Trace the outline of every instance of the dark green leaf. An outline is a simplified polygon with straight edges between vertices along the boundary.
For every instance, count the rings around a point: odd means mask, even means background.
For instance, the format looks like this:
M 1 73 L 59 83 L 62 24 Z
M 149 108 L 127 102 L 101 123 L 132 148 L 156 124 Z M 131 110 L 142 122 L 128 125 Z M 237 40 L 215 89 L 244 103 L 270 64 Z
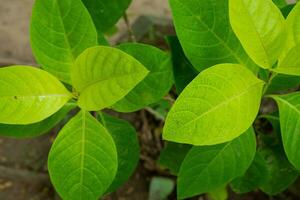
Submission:
M 166 146 L 164 148 L 161 152 L 158 161 L 160 165 L 167 168 L 172 172 L 170 173 L 177 175 L 179 172 L 180 167 L 185 157 L 189 151 L 192 147 L 191 145 L 181 144 L 179 143 L 167 142 Z
M 168 36 L 167 38 L 169 45 L 171 49 L 171 52 L 173 64 L 173 71 L 175 82 L 177 93 L 180 94 L 187 85 L 197 76 L 199 72 L 193 68 L 192 64 L 189 61 L 184 54 L 183 50 L 181 46 L 177 37 L 175 36 Z
M 119 112 L 131 112 L 139 110 L 149 105 L 157 102 L 166 95 L 169 91 L 173 84 L 173 78 L 171 58 L 169 54 L 159 49 L 149 45 L 143 44 L 133 43 L 131 44 L 129 43 L 118 46 L 119 49 L 132 56 L 144 65 L 148 69 L 149 73 L 141 82 L 122 99 L 113 105 L 113 109 L 117 110 Z
M 99 118 L 102 123 L 106 128 L 113 138 L 117 149 L 118 159 L 118 170 L 115 178 L 113 182 L 107 191 L 109 193 L 114 191 L 121 186 L 127 181 L 134 171 L 138 163 L 139 159 L 139 154 L 140 150 L 139 146 L 136 132 L 134 128 L 126 121 L 119 119 L 115 118 L 104 113 L 99 113 Z
M 178 188 L 177 193 L 179 199 L 190 197 L 212 191 L 226 184 L 235 178 L 243 175 L 250 165 L 254 158 L 256 150 L 256 143 L 254 131 L 251 128 L 239 137 L 227 143 L 211 146 L 196 146 L 192 148 L 185 158 L 181 166 L 178 178 Z

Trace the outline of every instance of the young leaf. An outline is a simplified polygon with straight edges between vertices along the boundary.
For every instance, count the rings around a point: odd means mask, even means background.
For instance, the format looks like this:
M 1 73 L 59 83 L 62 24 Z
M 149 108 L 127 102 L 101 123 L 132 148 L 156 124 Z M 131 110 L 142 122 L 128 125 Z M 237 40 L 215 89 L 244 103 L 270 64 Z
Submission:
M 176 89 L 178 94 L 180 94 L 184 89 L 199 73 L 196 69 L 194 69 L 192 65 L 186 57 L 181 46 L 177 37 L 175 36 L 168 36 L 167 38 L 169 45 L 171 49 L 171 52 L 173 64 L 173 68 L 174 78 Z
M 105 128 L 92 116 L 88 112 L 82 111 L 72 118 L 68 123 L 60 132 L 53 145 L 49 154 L 48 161 L 48 167 L 51 180 L 56 189 L 56 190 L 63 199 L 82 199 L 97 200 L 108 188 L 112 182 L 117 172 L 117 154 L 115 145 L 112 138 Z
M 295 181 L 298 176 L 298 172 L 296 172 L 287 160 L 281 148 L 277 144 L 277 146 L 269 148 L 264 148 L 261 152 L 268 165 L 267 168 L 269 171 L 269 177 L 260 187 L 261 190 L 266 193 L 270 195 L 275 195 L 280 193 L 286 189 Z
M 31 44 L 33 52 L 39 64 L 46 70 L 50 72 L 66 83 L 71 83 L 70 76 L 70 70 L 74 64 L 76 57 L 84 50 L 89 47 L 97 45 L 97 33 L 92 20 L 88 12 L 81 1 L 82 0 L 36 0 L 33 8 L 31 22 L 31 26 L 30 30 L 31 34 Z
M 159 158 L 158 163 L 164 167 L 168 168 L 171 172 L 172 174 L 177 175 L 179 171 L 181 165 L 185 157 L 189 151 L 192 147 L 191 145 L 182 144 L 176 143 L 168 142 L 164 148 L 161 152 Z
M 289 14 L 286 21 L 287 33 L 287 38 L 286 45 L 280 57 L 280 60 L 283 60 L 293 47 L 300 44 L 300 3 L 297 3 Z
M 28 125 L 16 125 L 0 124 L 0 136 L 4 136 L 9 137 L 18 138 L 35 137 L 43 134 L 48 132 L 61 121 L 63 120 L 70 111 L 76 107 L 76 105 L 74 104 L 68 104 L 68 103 L 56 113 L 48 118 L 40 122 Z
M 298 169 L 300 169 L 300 151 L 299 147 L 300 143 L 300 123 L 299 125 L 300 119 L 300 92 L 296 92 L 298 93 L 292 93 L 290 94 L 277 96 L 273 95 L 272 97 L 277 103 L 279 108 L 280 118 L 281 132 L 283 144 L 286 154 L 290 162 Z
M 89 12 L 99 33 L 103 33 L 109 31 L 118 21 L 121 18 L 132 1 L 133 0 L 82 0 Z
M 271 0 L 262 0 L 258 1 L 248 0 L 229 0 L 229 10 L 230 22 L 234 32 L 239 39 L 247 53 L 253 60 L 257 64 L 263 68 L 272 68 L 273 65 L 277 60 L 284 46 L 286 34 L 285 33 L 285 20 L 280 11 L 274 4 Z
M 207 195 L 208 196 L 210 200 L 228 200 L 228 193 L 226 185 L 215 189 L 215 190 L 210 191 Z
M 231 187 L 235 193 L 246 193 L 251 191 L 257 188 L 263 184 L 267 181 L 269 177 L 269 173 L 266 162 L 262 156 L 259 152 L 257 152 L 253 162 L 242 177 L 239 177 L 235 179 L 231 182 Z
M 257 67 L 245 52 L 232 30 L 229 23 L 228 10 L 228 0 L 169 0 L 173 15 L 176 32 L 186 55 L 196 69 L 200 71 L 211 66 L 222 63 L 240 63 L 256 72 Z
M 118 49 L 102 46 L 90 48 L 84 51 L 76 60 L 75 66 L 72 69 L 71 73 L 73 86 L 79 94 L 78 105 L 88 111 L 96 111 L 111 106 L 128 94 L 137 84 L 145 78 L 149 71 L 139 62 L 131 56 Z
M 205 70 L 196 77 L 185 89 L 176 101 L 168 115 L 165 124 L 163 134 L 164 139 L 175 142 L 197 145 L 209 145 L 221 143 L 229 141 L 237 137 L 249 128 L 257 115 L 260 103 L 264 83 L 255 77 L 252 72 L 245 67 L 237 64 L 220 64 Z
M 115 118 L 104 113 L 100 113 L 99 118 L 102 123 L 113 138 L 117 149 L 118 159 L 118 170 L 115 178 L 113 182 L 105 193 L 109 193 L 115 191 L 119 187 L 125 183 L 134 171 L 138 163 L 139 159 L 139 154 L 140 150 L 136 132 L 134 128 L 126 121 L 119 119 Z
M 50 74 L 37 68 L 26 66 L 12 66 L 8 67 L 0 68 L 0 111 L 0 123 L 9 124 L 32 124 L 43 120 L 55 113 L 69 100 L 72 98 L 72 94 L 54 77 Z
M 190 197 L 212 191 L 226 184 L 236 177 L 243 175 L 250 165 L 255 155 L 256 149 L 256 143 L 254 131 L 253 131 L 252 127 L 239 137 L 229 142 L 212 146 L 196 146 L 192 148 L 182 163 L 178 177 L 178 191 L 177 189 L 178 198 L 181 199 Z
M 149 45 L 141 44 L 128 44 L 130 43 L 118 46 L 119 49 L 132 56 L 143 64 L 149 71 L 149 73 L 143 81 L 142 81 L 132 90 L 123 98 L 115 104 L 114 104 L 112 108 L 119 112 L 133 112 L 141 109 L 149 105 L 157 102 L 166 95 L 169 91 L 173 84 L 173 78 L 171 58 L 169 54 L 166 53 L 159 49 Z
M 284 59 L 279 61 L 278 67 L 273 70 L 274 71 L 278 73 L 290 75 L 293 75 L 300 76 L 300 58 L 299 54 L 300 50 L 300 42 L 298 45 L 293 47 L 287 54 Z

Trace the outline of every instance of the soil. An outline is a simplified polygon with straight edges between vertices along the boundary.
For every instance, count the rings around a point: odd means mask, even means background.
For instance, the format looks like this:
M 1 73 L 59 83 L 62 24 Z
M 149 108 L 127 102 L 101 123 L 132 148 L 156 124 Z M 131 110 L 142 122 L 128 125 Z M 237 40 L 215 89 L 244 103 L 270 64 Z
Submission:
M 19 140 L 0 137 L 0 200 L 56 200 L 60 199 L 55 192 L 49 180 L 47 169 L 47 156 L 52 143 L 61 125 L 59 125 L 48 134 L 36 138 Z M 151 114 L 146 111 L 142 111 L 131 114 L 125 115 L 112 113 L 131 122 L 135 127 L 138 132 L 141 148 L 141 157 L 139 165 L 135 173 L 127 183 L 116 192 L 104 198 L 107 200 L 135 200 L 148 199 L 148 192 L 150 179 L 154 176 L 163 176 L 167 175 L 156 164 L 159 152 L 163 146 L 160 136 L 162 126 L 162 122 L 154 118 Z M 29 41 L 29 22 L 33 0 L 0 0 L 0 66 L 5 66 L 15 64 L 19 64 L 36 65 L 31 52 Z M 166 44 L 163 38 L 167 34 L 175 34 L 170 20 L 171 16 L 167 0 L 134 0 L 134 1 L 127 13 L 135 34 L 139 41 L 154 44 L 162 48 L 166 48 Z M 254 192 L 244 196 L 231 195 L 230 199 L 251 200 L 280 199 L 299 199 L 291 195 L 271 198 L 266 196 L 259 192 Z M 128 31 L 123 19 L 118 23 L 119 33 L 110 38 L 111 43 L 118 43 L 121 41 L 128 40 Z M 197 197 L 196 199 L 207 199 L 204 197 Z M 174 195 L 169 199 L 175 199 Z M 145 16 L 156 16 L 150 18 Z

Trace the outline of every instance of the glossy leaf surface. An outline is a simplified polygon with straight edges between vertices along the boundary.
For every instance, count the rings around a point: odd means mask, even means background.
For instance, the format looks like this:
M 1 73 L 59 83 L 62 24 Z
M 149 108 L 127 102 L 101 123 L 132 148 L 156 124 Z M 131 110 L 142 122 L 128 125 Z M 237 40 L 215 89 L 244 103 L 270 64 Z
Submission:
M 280 11 L 276 6 L 271 0 L 262 0 L 258 1 L 248 0 L 229 0 L 229 8 L 230 22 L 234 32 L 237 36 L 242 44 L 245 50 L 255 63 L 264 68 L 272 68 L 281 53 L 284 46 L 286 37 L 285 26 L 285 20 Z
M 279 109 L 280 117 L 280 123 L 282 139 L 285 151 L 288 158 L 291 163 L 298 169 L 300 169 L 300 151 L 299 147 L 300 143 L 300 124 L 299 126 L 300 118 L 300 94 L 298 91 L 297 93 L 293 93 L 285 95 L 272 96 L 276 101 L 278 105 Z
M 53 145 L 49 154 L 48 161 L 48 167 L 51 180 L 56 190 L 63 199 L 82 200 L 80 199 L 97 200 L 106 191 L 112 182 L 117 172 L 117 151 L 113 139 L 104 127 L 92 116 L 88 112 L 82 111 L 72 118 L 60 132 Z
M 211 66 L 222 63 L 239 63 L 244 65 L 256 72 L 256 66 L 247 55 L 230 27 L 228 12 L 228 0 L 169 0 L 173 15 L 176 32 L 186 55 L 196 69 L 200 71 Z
M 74 104 L 68 104 L 68 103 L 56 113 L 44 120 L 40 122 L 28 125 L 18 125 L 0 124 L 0 136 L 3 136 L 16 138 L 20 138 L 35 137 L 43 134 L 48 132 L 49 131 L 54 127 L 61 121 L 63 120 L 70 111 L 76 107 Z
M 30 33 L 31 39 L 31 45 L 35 58 L 42 67 L 56 76 L 61 80 L 67 83 L 71 84 L 70 75 L 70 70 L 74 64 L 76 57 L 87 48 L 93 46 L 97 45 L 97 32 L 90 16 L 88 12 L 81 1 L 82 0 L 36 0 L 33 9 L 32 13 Z
M 72 94 L 53 76 L 47 72 L 34 67 L 24 66 L 12 66 L 8 67 L 0 68 L 0 111 L 0 123 L 9 124 L 32 124 L 43 120 L 55 113 L 69 100 L 72 98 Z
M 103 46 L 99 46 L 97 47 L 93 47 L 86 50 L 77 58 L 76 63 L 72 71 L 72 79 L 73 85 L 79 94 L 78 105 L 88 111 L 97 111 L 107 107 L 111 106 L 128 94 L 137 84 L 145 78 L 149 71 L 139 62 L 131 56 L 115 48 Z
M 176 101 L 169 113 L 164 127 L 163 136 L 165 140 L 181 143 L 186 143 L 196 145 L 209 145 L 221 143 L 229 141 L 237 137 L 249 128 L 257 115 L 261 98 L 263 82 L 255 77 L 252 72 L 245 67 L 237 64 L 220 64 L 205 70 L 196 77 L 185 89 Z
M 254 158 L 256 150 L 256 143 L 254 131 L 253 131 L 252 127 L 239 137 L 229 142 L 212 146 L 197 146 L 193 147 L 184 160 L 180 169 L 178 177 L 178 187 L 177 194 L 180 199 L 186 198 L 212 191 L 224 185 L 233 179 L 242 175 L 243 175 L 250 165 Z

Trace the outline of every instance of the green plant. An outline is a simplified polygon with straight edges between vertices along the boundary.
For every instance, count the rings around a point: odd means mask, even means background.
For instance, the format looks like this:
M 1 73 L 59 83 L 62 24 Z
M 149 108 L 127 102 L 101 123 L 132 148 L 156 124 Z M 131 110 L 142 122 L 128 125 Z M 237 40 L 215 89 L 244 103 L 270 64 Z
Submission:
M 177 198 L 182 199 L 206 193 L 213 199 L 228 199 L 226 191 L 227 184 L 237 193 L 245 193 L 258 188 L 270 195 L 278 194 L 288 188 L 298 178 L 300 166 L 299 147 L 300 92 L 281 95 L 300 83 L 300 4 L 288 5 L 283 1 L 259 0 L 169 0 L 173 15 L 177 36 L 167 37 L 172 57 L 167 53 L 150 45 L 135 43 L 128 43 L 111 47 L 104 36 L 124 13 L 130 2 L 87 0 L 35 0 L 31 22 L 31 43 L 34 55 L 42 69 L 26 66 L 12 66 L 0 68 L 0 135 L 20 138 L 37 136 L 46 132 L 63 120 L 68 120 L 70 111 L 79 111 L 64 126 L 56 138 L 49 154 L 48 167 L 51 180 L 56 190 L 63 199 L 83 199 L 92 200 L 114 191 L 124 183 L 133 172 L 139 159 L 139 147 L 135 130 L 128 122 L 111 116 L 101 110 L 108 108 L 120 112 L 134 112 L 160 101 L 170 90 L 174 81 L 178 97 L 167 115 L 163 131 L 163 138 L 168 141 L 159 158 L 159 163 L 177 177 Z M 173 189 L 172 180 L 160 178 L 151 183 L 152 198 L 165 198 Z M 280 108 L 278 113 L 275 108 L 268 112 L 263 112 L 262 100 L 269 103 L 275 100 Z M 159 190 L 162 182 L 166 190 Z M 271 123 L 272 130 L 267 129 Z
M 118 20 L 123 14 L 131 1 L 124 1 L 124 5 L 118 6 L 120 1 L 106 1 L 102 2 L 95 0 L 84 1 L 78 0 L 36 0 L 33 8 L 30 33 L 31 37 L 31 44 L 35 58 L 42 68 L 26 66 L 12 66 L 0 68 L 0 78 L 1 82 L 0 91 L 0 132 L 2 136 L 20 138 L 37 136 L 46 132 L 63 120 L 68 121 L 60 131 L 52 146 L 48 159 L 48 168 L 51 180 L 56 190 L 63 199 L 95 199 L 114 191 L 124 183 L 134 171 L 139 159 L 139 147 L 135 129 L 127 122 L 101 112 L 104 108 L 112 108 L 120 112 L 132 112 L 157 102 L 169 91 L 173 83 L 171 59 L 170 55 L 157 48 L 144 44 L 123 44 L 114 48 L 110 47 L 104 36 L 104 32 L 108 31 Z M 69 120 L 68 114 L 71 110 L 78 113 Z M 99 7 L 99 2 L 104 8 Z
M 169 0 L 173 15 L 177 37 L 168 37 L 173 56 L 175 83 L 179 96 L 168 114 L 163 131 L 163 139 L 171 141 L 162 152 L 159 161 L 164 166 L 170 169 L 172 173 L 178 176 L 177 183 L 177 197 L 182 199 L 205 193 L 214 193 L 229 184 L 236 193 L 245 193 L 258 188 L 270 195 L 275 195 L 288 188 L 299 175 L 300 165 L 299 139 L 300 101 L 300 95 L 298 91 L 283 95 L 276 92 L 291 88 L 299 84 L 300 68 L 300 4 L 288 5 L 284 1 L 258 0 Z M 268 103 L 275 99 L 279 108 L 279 113 L 269 114 L 259 112 L 262 99 Z M 273 126 L 271 134 L 267 134 L 266 126 L 262 124 L 267 119 Z M 287 16 L 286 20 L 283 15 Z

